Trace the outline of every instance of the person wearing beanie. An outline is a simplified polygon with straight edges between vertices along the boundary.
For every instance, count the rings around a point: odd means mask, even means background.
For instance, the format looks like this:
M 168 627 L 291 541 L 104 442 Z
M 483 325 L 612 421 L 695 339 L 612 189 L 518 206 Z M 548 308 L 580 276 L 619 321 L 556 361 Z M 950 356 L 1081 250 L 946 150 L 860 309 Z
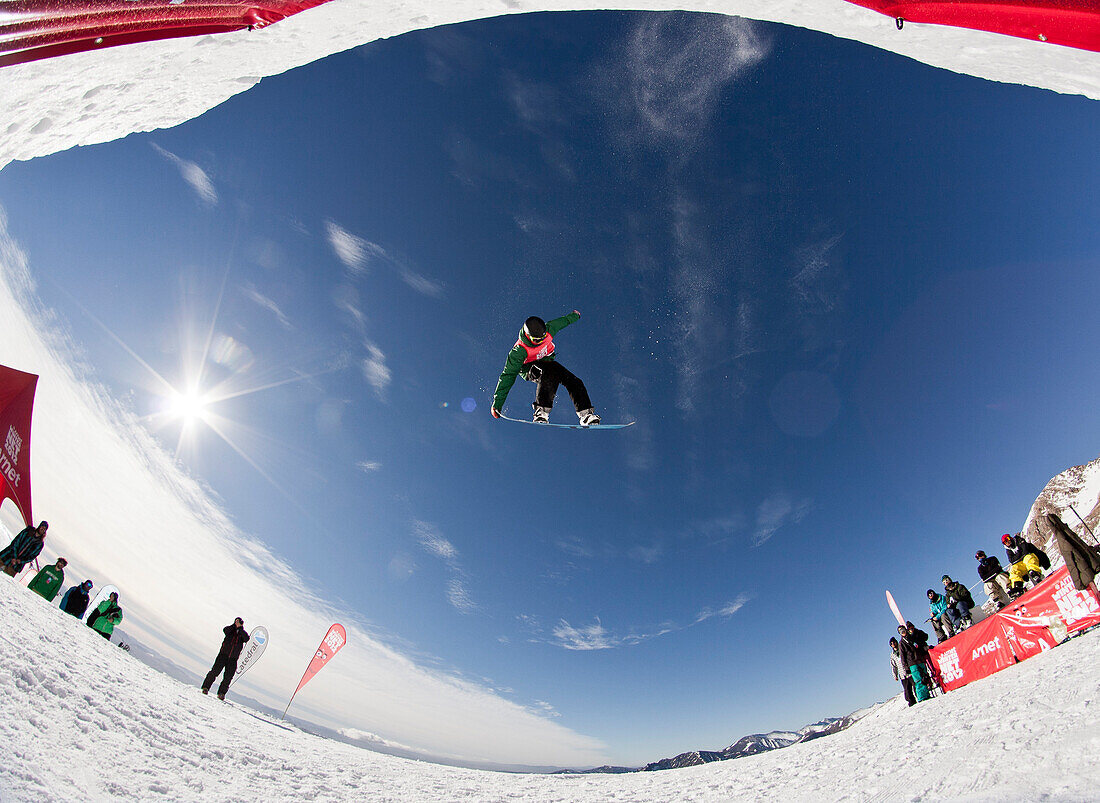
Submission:
M 90 593 L 93 587 L 93 581 L 85 580 L 82 584 L 71 587 L 61 599 L 60 608 L 67 613 L 81 620 L 90 602 Z
M 899 654 L 902 663 L 908 670 L 913 688 L 914 695 L 917 702 L 925 701 L 931 697 L 931 681 L 927 667 L 927 634 L 917 628 L 908 621 L 905 625 L 898 625 L 899 641 Z
M 1008 571 L 1011 585 L 1009 593 L 1014 599 L 1025 592 L 1024 581 L 1031 581 L 1032 587 L 1042 580 L 1042 568 L 1039 550 L 1026 539 L 1018 534 L 1014 536 L 1006 533 L 1002 537 L 1002 543 L 1005 547 L 1009 566 Z
M 250 641 L 250 636 L 244 629 L 244 620 L 238 616 L 232 624 L 223 628 L 224 638 L 219 652 L 212 668 L 203 681 L 201 688 L 203 694 L 208 694 L 211 687 L 220 672 L 224 671 L 223 678 L 218 688 L 217 697 L 223 701 L 236 672 L 238 659 L 244 643 Z
M 41 521 L 37 527 L 28 526 L 21 531 L 6 548 L 0 551 L 0 566 L 7 575 L 15 577 L 22 571 L 26 564 L 34 560 L 42 551 L 48 525 L 47 521 Z
M 927 589 L 927 595 L 929 602 L 931 615 L 929 619 L 935 633 L 938 643 L 942 643 L 953 636 L 956 632 L 947 613 L 948 605 L 947 599 L 932 589 Z
M 549 416 L 559 384 L 564 385 L 571 398 L 582 426 L 599 425 L 600 419 L 594 409 L 583 381 L 556 361 L 554 336 L 566 326 L 579 320 L 581 314 L 576 310 L 569 314 L 545 323 L 541 318 L 534 316 L 528 318 L 520 331 L 517 341 L 510 351 L 496 387 L 490 412 L 494 418 L 501 418 L 506 399 L 518 376 L 536 384 L 533 421 L 537 423 L 549 423 Z
M 1010 603 L 1011 599 L 1009 592 L 1010 579 L 995 556 L 988 556 L 982 550 L 978 550 L 975 555 L 978 565 L 977 571 L 984 584 L 984 589 L 988 597 L 996 604 L 999 609 Z
M 947 614 L 951 621 L 956 633 L 969 627 L 973 623 L 969 612 L 974 606 L 974 601 L 967 587 L 949 577 L 948 575 L 943 575 L 942 580 L 947 601 Z
M 115 627 L 123 618 L 123 614 L 118 602 L 118 592 L 111 592 L 108 599 L 101 602 L 88 618 L 86 624 L 104 638 L 109 641 Z
M 915 704 L 914 685 L 908 666 L 904 662 L 900 653 L 900 644 L 897 638 L 892 637 L 889 641 L 891 648 L 891 664 L 894 677 L 901 682 L 903 689 L 903 695 L 909 707 Z

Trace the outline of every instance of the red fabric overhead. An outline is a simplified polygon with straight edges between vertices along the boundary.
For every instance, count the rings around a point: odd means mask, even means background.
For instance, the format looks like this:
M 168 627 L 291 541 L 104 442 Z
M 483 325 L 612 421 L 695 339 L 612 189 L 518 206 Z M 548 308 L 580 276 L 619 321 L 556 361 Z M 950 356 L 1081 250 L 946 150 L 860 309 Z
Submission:
M 0 67 L 55 56 L 131 43 L 225 32 L 266 26 L 298 12 L 321 4 L 328 0 L 301 0 L 297 2 L 193 2 L 183 0 L 0 0 Z
M 30 448 L 32 409 L 38 376 L 0 365 L 0 501 L 5 498 L 11 499 L 17 506 L 26 526 L 33 526 L 30 468 Z
M 982 30 L 1082 49 L 1100 52 L 1100 0 L 987 0 L 983 2 L 968 0 L 847 0 L 853 3 L 908 22 L 946 25 Z

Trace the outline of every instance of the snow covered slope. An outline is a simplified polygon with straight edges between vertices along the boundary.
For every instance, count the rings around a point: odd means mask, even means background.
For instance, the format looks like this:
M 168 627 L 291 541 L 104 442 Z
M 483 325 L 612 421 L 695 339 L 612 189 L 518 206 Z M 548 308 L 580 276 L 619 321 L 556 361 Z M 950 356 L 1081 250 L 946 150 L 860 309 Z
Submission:
M 1089 634 L 992 677 L 908 710 L 897 697 L 840 733 L 755 756 L 665 772 L 616 775 L 546 775 L 498 773 L 442 766 L 386 756 L 314 736 L 242 707 L 222 703 L 149 668 L 6 577 L 0 576 L 0 798 L 6 802 L 55 800 L 293 800 L 452 801 L 456 800 L 599 801 L 858 800 L 1096 800 L 1100 793 L 1100 732 L 1094 717 L 1100 698 L 1100 631 Z
M 24 160 L 77 146 L 113 140 L 134 132 L 170 127 L 197 116 L 272 75 L 375 40 L 425 28 L 511 13 L 605 9 L 638 10 L 684 10 L 721 13 L 809 28 L 876 46 L 946 69 L 1003 82 L 1021 83 L 1100 99 L 1100 53 L 966 29 L 909 23 L 899 32 L 891 18 L 841 0 L 517 0 L 453 0 L 413 3 L 402 0 L 334 0 L 261 30 L 138 44 L 34 62 L 0 69 L 0 168 L 13 159 Z

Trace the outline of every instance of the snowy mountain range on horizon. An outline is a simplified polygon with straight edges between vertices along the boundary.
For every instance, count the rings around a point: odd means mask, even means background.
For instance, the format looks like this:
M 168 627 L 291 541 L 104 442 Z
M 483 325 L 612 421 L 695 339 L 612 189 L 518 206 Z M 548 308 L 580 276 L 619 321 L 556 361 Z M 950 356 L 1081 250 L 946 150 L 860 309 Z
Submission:
M 1046 513 L 1056 513 L 1071 529 L 1090 537 L 1082 522 L 1095 533 L 1100 522 L 1100 456 L 1088 463 L 1071 467 L 1054 476 L 1037 496 L 1020 531 L 1038 546 L 1047 546 L 1051 537 L 1050 527 L 1041 516 Z M 692 750 L 639 767 L 604 766 L 582 771 L 586 773 L 617 773 L 674 769 L 739 758 L 783 748 L 842 731 L 885 703 L 880 702 L 841 717 L 827 718 L 794 731 L 777 731 L 747 735 L 720 751 Z M 1055 566 L 1063 562 L 1056 549 L 1047 547 Z

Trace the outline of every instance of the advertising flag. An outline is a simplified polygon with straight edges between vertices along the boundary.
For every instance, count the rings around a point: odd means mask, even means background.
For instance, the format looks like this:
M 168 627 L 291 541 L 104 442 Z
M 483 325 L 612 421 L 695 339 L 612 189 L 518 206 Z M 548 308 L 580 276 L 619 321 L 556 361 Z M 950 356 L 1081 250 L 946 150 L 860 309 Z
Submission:
M 340 624 L 333 624 L 319 646 L 289 702 L 287 708 L 283 711 L 285 715 L 298 691 L 322 669 L 327 663 L 346 643 L 346 632 L 344 626 Z
M 247 651 L 240 656 L 235 674 L 231 682 L 230 687 L 250 668 L 259 660 L 266 648 L 269 641 L 269 634 L 267 628 L 263 626 L 257 626 L 251 630 Z
M 0 365 L 0 501 L 7 497 L 15 503 L 26 526 L 34 526 L 31 504 L 30 463 L 30 444 L 32 409 L 38 376 Z

